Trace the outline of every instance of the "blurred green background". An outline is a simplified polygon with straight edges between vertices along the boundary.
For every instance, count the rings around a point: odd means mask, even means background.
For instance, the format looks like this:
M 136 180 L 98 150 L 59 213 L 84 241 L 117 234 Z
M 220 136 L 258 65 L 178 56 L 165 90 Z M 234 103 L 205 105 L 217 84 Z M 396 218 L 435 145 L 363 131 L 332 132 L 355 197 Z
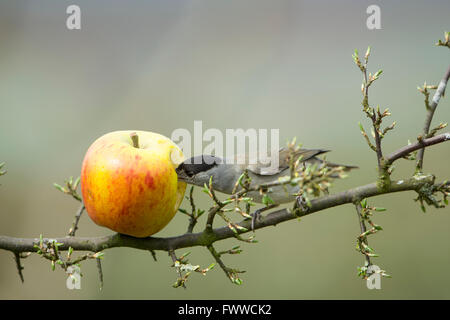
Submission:
M 66 177 L 79 175 L 82 159 L 89 145 L 104 133 L 121 129 L 137 129 L 157 132 L 169 136 L 175 128 L 193 129 L 193 120 L 202 120 L 204 128 L 280 128 L 280 144 L 295 136 L 305 147 L 333 149 L 327 159 L 361 166 L 348 179 L 334 183 L 333 192 L 374 181 L 376 160 L 359 133 L 358 120 L 369 127 L 360 107 L 361 75 L 350 57 L 356 47 L 363 54 L 368 45 L 373 46 L 369 66 L 372 72 L 383 69 L 384 73 L 370 90 L 370 103 L 391 109 L 398 128 L 384 140 L 384 152 L 390 152 L 414 139 L 422 128 L 425 113 L 422 96 L 415 88 L 425 82 L 437 85 L 450 61 L 448 49 L 433 46 L 449 28 L 450 1 L 265 1 L 74 1 L 81 7 L 82 30 L 66 29 L 66 9 L 73 1 L 0 1 L 0 161 L 6 161 L 7 175 L 0 178 L 0 234 L 19 237 L 59 237 L 67 234 L 79 203 L 53 189 L 53 182 L 62 183 Z M 158 252 L 156 264 L 148 252 L 125 248 L 106 250 L 103 264 L 105 285 L 101 292 L 94 261 L 82 263 L 82 289 L 69 291 L 65 286 L 66 276 L 62 270 L 51 271 L 50 263 L 35 254 L 24 261 L 25 284 L 20 282 L 11 252 L 0 251 L 0 298 L 127 299 L 351 299 L 355 298 L 382 299 L 450 299 L 450 209 L 430 209 L 424 214 L 413 200 L 415 194 L 411 192 L 373 198 L 369 203 L 389 209 L 373 217 L 385 230 L 370 238 L 370 242 L 380 256 L 373 261 L 392 275 L 393 279 L 382 279 L 382 290 L 368 290 L 364 282 L 357 277 L 357 267 L 364 263 L 363 256 L 354 249 L 359 230 L 358 220 L 353 206 L 343 206 L 256 232 L 259 244 L 247 244 L 229 240 L 215 244 L 222 251 L 240 243 L 244 251 L 241 255 L 223 257 L 227 265 L 246 270 L 243 286 L 232 285 L 218 267 L 203 277 L 195 273 L 189 278 L 187 290 L 171 288 L 176 276 L 166 252 Z M 450 147 L 445 144 L 427 149 L 424 169 L 440 179 L 450 178 Z M 80 221 L 79 236 L 107 235 L 112 231 L 96 226 L 85 214 Z M 367 30 L 366 9 L 371 3 L 381 6 L 381 30 Z M 187 226 L 186 216 L 179 214 L 157 237 L 183 234 Z M 190 262 L 206 267 L 213 259 L 205 248 L 193 248 Z M 444 97 L 437 110 L 434 123 L 450 121 L 450 98 Z M 413 162 L 399 161 L 393 178 L 407 177 L 413 172 Z M 198 205 L 206 209 L 209 201 L 197 191 Z

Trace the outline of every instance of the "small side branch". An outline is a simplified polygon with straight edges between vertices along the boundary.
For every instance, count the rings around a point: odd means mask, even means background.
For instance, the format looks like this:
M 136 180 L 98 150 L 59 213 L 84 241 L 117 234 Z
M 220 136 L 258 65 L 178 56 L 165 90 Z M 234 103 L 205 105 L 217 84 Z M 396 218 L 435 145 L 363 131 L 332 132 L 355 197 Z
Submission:
M 149 250 L 151 254 L 154 261 L 157 262 L 156 252 L 153 250 Z
M 383 133 L 380 128 L 382 122 L 382 118 L 386 116 L 390 115 L 387 110 L 381 114 L 378 107 L 377 110 L 369 105 L 369 96 L 368 98 L 369 88 L 373 82 L 378 79 L 382 72 L 382 70 L 380 70 L 373 75 L 370 73 L 368 73 L 367 67 L 370 54 L 370 48 L 369 46 L 364 57 L 364 63 L 359 58 L 357 50 L 356 49 L 353 58 L 355 63 L 359 68 L 363 75 L 363 82 L 361 88 L 363 96 L 362 107 L 363 105 L 363 110 L 367 116 L 367 117 L 371 119 L 373 126 L 373 135 L 375 142 L 375 146 L 371 143 L 361 124 L 360 125 L 361 131 L 363 135 L 368 143 L 370 148 L 376 152 L 377 156 L 378 166 L 380 170 L 383 168 L 383 157 L 381 145 L 381 141 L 383 136 Z M 386 130 L 386 132 L 392 129 Z
M 176 269 L 178 276 L 176 283 L 175 282 L 174 287 L 178 287 L 181 286 L 186 289 L 185 280 L 185 278 L 182 273 L 181 269 L 181 265 L 178 259 L 175 254 L 174 250 L 169 250 L 169 255 L 171 258 L 173 262 L 173 265 Z
M 103 274 L 101 262 L 101 258 L 96 258 L 97 268 L 99 276 L 100 286 L 100 290 L 104 289 L 103 288 L 103 283 L 104 285 L 103 278 Z
M 197 222 L 198 217 L 196 213 L 196 207 L 194 202 L 193 193 L 194 188 L 195 187 L 191 186 L 189 198 L 191 207 L 191 215 L 189 224 L 187 232 L 190 233 L 192 233 L 195 225 Z
M 21 258 L 19 253 L 18 252 L 14 252 L 14 256 L 16 264 L 16 265 L 20 279 L 21 279 L 22 283 L 24 282 L 24 278 L 22 270 L 25 268 L 21 265 Z
M 208 271 L 214 268 L 215 264 L 214 263 L 208 266 L 207 268 L 203 269 L 198 265 L 194 265 L 189 263 L 187 257 L 191 252 L 186 252 L 181 256 L 177 258 L 175 254 L 174 250 L 170 249 L 168 251 L 172 259 L 173 263 L 173 267 L 175 267 L 178 275 L 177 280 L 173 285 L 174 289 L 180 287 L 186 288 L 185 284 L 189 276 L 194 272 L 199 273 L 205 276 Z
M 221 258 L 221 253 L 217 252 L 213 246 L 209 245 L 207 247 L 211 254 L 214 258 L 216 262 L 221 268 L 224 272 L 227 277 L 231 282 L 235 284 L 240 285 L 242 284 L 242 281 L 238 276 L 239 273 L 243 273 L 246 271 L 242 271 L 235 269 L 230 268 L 225 265 Z
M 440 134 L 433 137 L 421 140 L 409 145 L 403 147 L 397 150 L 386 157 L 386 162 L 388 165 L 399 159 L 407 156 L 411 153 L 415 151 L 420 149 L 422 150 L 426 147 L 441 143 L 450 140 L 450 132 Z
M 450 77 L 450 65 L 444 76 L 440 82 L 432 99 L 431 103 L 426 103 L 427 109 L 427 113 L 423 130 L 422 135 L 424 138 L 428 135 L 433 117 L 441 97 L 444 96 L 445 91 L 448 81 Z M 418 151 L 418 159 L 416 169 L 416 171 L 422 171 L 423 167 L 423 161 L 425 149 L 423 148 Z
M 358 201 L 355 205 L 359 220 L 360 225 L 361 235 L 366 234 L 367 230 L 362 214 L 362 207 L 360 201 Z M 367 240 L 368 239 L 360 236 L 358 238 L 358 247 L 360 247 L 364 245 L 367 247 L 368 245 Z M 369 266 L 371 265 L 370 257 L 366 254 L 364 254 L 366 261 L 366 265 Z M 364 253 L 363 249 L 361 252 Z
M 381 226 L 374 223 L 372 219 L 373 212 L 378 211 L 386 211 L 386 209 L 384 208 L 369 206 L 366 198 L 361 201 L 358 200 L 354 203 L 357 211 L 360 223 L 361 233 L 357 238 L 357 249 L 360 253 L 364 255 L 366 262 L 364 266 L 358 268 L 358 275 L 362 277 L 363 279 L 367 279 L 370 274 L 374 272 L 371 261 L 370 257 L 379 257 L 369 245 L 368 240 L 369 235 L 373 235 L 382 230 Z M 385 271 L 378 268 L 377 272 L 386 277 L 390 277 Z M 366 222 L 369 226 L 368 230 L 366 226 Z
M 208 187 L 205 183 L 205 185 L 203 189 L 203 192 L 207 193 L 214 202 L 215 202 L 215 206 L 211 207 L 208 213 L 207 221 L 206 222 L 205 231 L 209 232 L 212 231 L 214 219 L 216 215 L 216 214 L 220 213 L 223 207 L 227 205 L 227 203 L 219 200 L 216 195 L 212 185 L 212 178 L 211 176 Z
M 194 228 L 198 221 L 200 217 L 205 211 L 206 210 L 196 209 L 196 206 L 194 202 L 193 194 L 194 186 L 192 186 L 190 190 L 189 197 L 185 197 L 189 200 L 191 208 L 190 214 L 187 210 L 179 208 L 178 210 L 189 217 L 189 224 L 187 229 L 187 233 L 192 233 Z
M 69 231 L 68 236 L 72 236 L 71 237 L 75 236 L 75 232 L 76 232 L 78 228 L 78 224 L 82 214 L 85 209 L 85 207 L 83 203 L 82 203 L 79 208 L 75 216 L 72 226 Z
M 369 46 L 364 57 L 364 62 L 361 61 L 356 50 L 353 56 L 353 60 L 363 74 L 363 82 L 361 88 L 363 99 L 361 103 L 363 108 L 363 111 L 372 123 L 372 135 L 375 143 L 371 142 L 362 125 L 360 123 L 360 130 L 366 141 L 371 149 L 374 150 L 377 156 L 378 174 L 378 178 L 377 182 L 379 190 L 385 190 L 389 188 L 391 182 L 390 177 L 391 172 L 389 166 L 387 165 L 383 156 L 381 141 L 389 131 L 393 130 L 395 126 L 395 121 L 389 126 L 383 129 L 381 126 L 384 118 L 391 115 L 391 114 L 387 108 L 381 113 L 379 105 L 375 108 L 370 106 L 368 97 L 369 87 L 378 79 L 382 72 L 382 70 L 377 71 L 375 74 L 368 73 L 367 66 L 370 54 L 370 48 Z
M 80 182 L 80 177 L 76 178 L 78 179 L 73 180 L 73 177 L 69 177 L 71 178 L 65 180 L 65 188 L 60 185 L 56 183 L 54 183 L 54 187 L 58 190 L 65 194 L 72 196 L 76 201 L 82 202 L 82 198 L 79 194 L 78 195 L 77 188 Z

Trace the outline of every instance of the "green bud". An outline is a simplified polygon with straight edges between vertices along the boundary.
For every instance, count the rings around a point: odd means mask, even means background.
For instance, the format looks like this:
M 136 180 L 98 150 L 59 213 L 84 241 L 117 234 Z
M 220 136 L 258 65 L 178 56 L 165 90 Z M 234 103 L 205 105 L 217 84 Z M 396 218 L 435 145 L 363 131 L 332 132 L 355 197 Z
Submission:
M 365 131 L 361 123 L 362 122 L 358 122 L 360 129 L 360 131 L 364 133 Z
M 213 263 L 209 265 L 207 269 L 209 270 L 213 269 L 216 265 L 216 263 Z
M 381 75 L 383 71 L 381 69 L 375 73 L 374 78 L 376 79 Z
M 361 202 L 362 209 L 363 208 L 367 208 L 367 198 L 364 198 Z
M 239 225 L 235 225 L 237 229 L 241 231 L 246 232 L 248 231 L 248 229 Z
M 98 252 L 94 254 L 93 257 L 94 258 L 103 259 L 104 253 L 102 252 Z
M 53 184 L 56 189 L 64 193 L 68 192 L 63 188 L 63 187 L 56 183 Z
M 370 55 L 370 52 L 371 48 L 369 45 L 365 55 L 365 59 L 367 60 Z
M 262 199 L 262 203 L 267 206 L 271 204 L 274 204 L 274 201 L 266 194 L 264 194 Z
M 77 187 L 80 181 L 80 177 L 78 177 L 73 184 L 73 189 L 75 190 Z
M 206 210 L 197 209 L 197 217 L 199 217 L 206 212 L 204 211 Z

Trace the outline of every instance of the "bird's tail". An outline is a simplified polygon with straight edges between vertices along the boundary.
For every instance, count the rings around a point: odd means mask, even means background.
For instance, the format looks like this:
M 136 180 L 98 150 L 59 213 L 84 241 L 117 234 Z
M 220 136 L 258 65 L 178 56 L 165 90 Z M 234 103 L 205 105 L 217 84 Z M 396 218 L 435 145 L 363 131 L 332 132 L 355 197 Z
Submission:
M 357 169 L 359 167 L 351 165 L 346 165 L 329 162 L 325 160 L 320 159 L 316 157 L 313 157 L 307 161 L 307 163 L 312 165 L 316 164 L 320 167 L 324 167 L 324 166 L 332 168 L 343 167 L 344 169 L 344 171 L 349 171 L 353 169 Z
M 334 168 L 339 167 L 343 167 L 345 171 L 349 171 L 353 169 L 357 169 L 359 168 L 358 166 L 348 165 L 339 164 L 333 163 L 327 161 L 321 160 L 326 166 Z

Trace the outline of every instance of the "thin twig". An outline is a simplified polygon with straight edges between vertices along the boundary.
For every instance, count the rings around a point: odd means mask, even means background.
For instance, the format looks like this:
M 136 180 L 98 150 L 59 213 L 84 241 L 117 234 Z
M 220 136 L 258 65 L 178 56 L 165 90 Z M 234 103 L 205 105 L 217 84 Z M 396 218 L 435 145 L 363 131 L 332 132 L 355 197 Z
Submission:
M 217 252 L 213 246 L 211 245 L 210 245 L 206 247 L 210 252 L 211 254 L 224 272 L 227 277 L 232 283 L 237 284 L 241 284 L 242 280 L 236 275 L 239 273 L 243 273 L 246 271 L 241 271 L 232 269 L 226 266 L 222 260 L 221 258 L 221 254 Z
M 78 228 L 78 224 L 82 214 L 85 208 L 84 204 L 82 203 L 79 208 L 76 214 L 68 235 L 72 237 L 75 236 L 75 233 Z
M 382 161 L 383 157 L 381 145 L 381 140 L 377 126 L 375 125 L 376 119 L 375 121 L 373 117 L 372 120 L 374 127 L 375 140 L 376 148 L 377 159 L 378 163 L 378 166 L 381 170 L 382 165 Z
M 22 270 L 25 268 L 21 265 L 20 254 L 18 252 L 14 252 L 15 262 L 16 260 L 16 265 L 20 279 L 21 279 L 22 283 L 24 282 L 24 278 Z
M 222 209 L 222 206 L 216 205 L 209 210 L 205 228 L 205 230 L 212 231 L 213 226 L 213 222 L 216 214 Z
M 103 278 L 103 274 L 101 262 L 101 258 L 96 258 L 97 268 L 99 276 L 100 286 L 100 290 L 104 289 L 103 288 L 103 283 L 104 285 Z
M 181 269 L 179 265 L 177 265 L 177 262 L 179 262 L 175 254 L 174 250 L 169 250 L 168 252 L 170 257 L 171 257 L 177 272 L 178 276 L 178 281 L 181 283 L 182 287 L 186 289 L 186 286 L 183 280 L 184 279 L 183 276 Z
M 221 259 L 219 254 L 212 245 L 210 245 L 206 247 L 210 252 L 211 254 L 224 272 L 227 277 L 231 280 L 231 277 L 229 271 L 228 273 L 228 268 Z
M 211 207 L 208 213 L 207 221 L 206 222 L 205 231 L 211 231 L 213 227 L 214 217 L 215 219 L 216 214 L 222 210 L 222 209 L 226 204 L 218 199 L 213 188 L 212 187 L 212 180 L 210 180 L 208 191 L 209 195 L 216 204 L 215 206 Z
M 364 234 L 367 230 L 364 220 L 362 216 L 362 207 L 360 201 L 357 201 L 357 203 L 355 205 L 356 210 L 358 215 L 360 226 L 361 234 Z M 370 257 L 366 254 L 364 254 L 368 266 L 371 265 Z M 363 239 L 362 241 L 364 241 Z M 367 244 L 366 242 L 365 244 Z
M 413 152 L 420 149 L 423 150 L 423 148 L 444 142 L 450 140 L 450 132 L 440 134 L 430 138 L 425 139 L 403 147 L 397 150 L 386 157 L 386 162 L 388 165 L 399 159 L 404 157 Z
M 154 250 L 149 250 L 155 262 L 157 262 L 157 259 L 156 254 Z
M 381 146 L 381 138 L 379 133 L 379 129 L 381 122 L 381 117 L 379 118 L 377 117 L 377 113 L 374 108 L 370 107 L 368 98 L 369 88 L 372 83 L 376 80 L 377 76 L 373 76 L 369 77 L 367 71 L 368 60 L 370 53 L 370 46 L 365 54 L 364 61 L 364 65 L 358 65 L 364 76 L 363 99 L 362 103 L 364 111 L 371 120 L 373 125 L 374 136 L 375 142 L 375 151 L 377 155 L 378 166 L 381 171 L 382 167 L 382 162 L 383 156 Z
M 192 233 L 195 226 L 197 222 L 196 209 L 196 208 L 193 197 L 193 193 L 194 187 L 192 186 L 190 190 L 189 199 L 191 207 L 191 212 L 187 233 Z
M 444 96 L 445 91 L 448 81 L 450 77 L 450 65 L 443 78 L 440 82 L 436 91 L 428 108 L 422 135 L 424 137 L 426 137 L 430 129 L 431 123 L 436 109 L 441 97 Z M 425 148 L 423 148 L 418 151 L 417 171 L 422 171 L 423 167 L 423 160 L 424 156 Z

